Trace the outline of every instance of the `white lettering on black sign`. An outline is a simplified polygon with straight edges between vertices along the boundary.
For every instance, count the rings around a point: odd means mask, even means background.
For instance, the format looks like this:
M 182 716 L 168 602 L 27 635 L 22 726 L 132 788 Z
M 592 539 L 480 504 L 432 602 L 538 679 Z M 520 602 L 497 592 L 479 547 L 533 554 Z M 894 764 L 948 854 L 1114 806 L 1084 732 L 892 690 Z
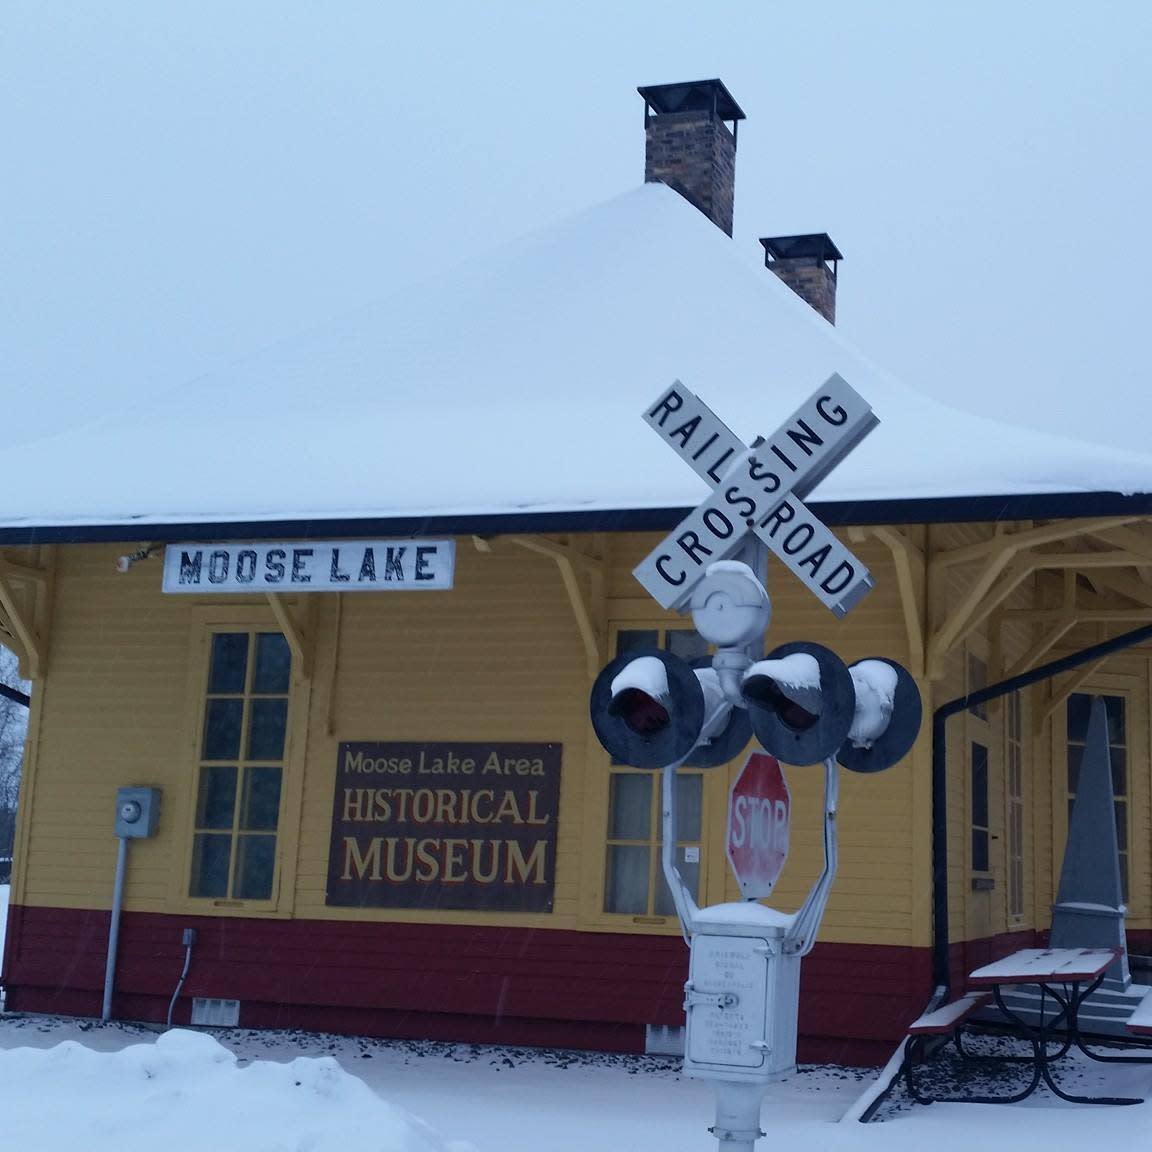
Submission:
M 162 588 L 165 593 L 315 591 L 441 590 L 452 588 L 454 575 L 454 540 L 392 540 L 289 543 L 201 544 L 174 544 L 166 547 Z

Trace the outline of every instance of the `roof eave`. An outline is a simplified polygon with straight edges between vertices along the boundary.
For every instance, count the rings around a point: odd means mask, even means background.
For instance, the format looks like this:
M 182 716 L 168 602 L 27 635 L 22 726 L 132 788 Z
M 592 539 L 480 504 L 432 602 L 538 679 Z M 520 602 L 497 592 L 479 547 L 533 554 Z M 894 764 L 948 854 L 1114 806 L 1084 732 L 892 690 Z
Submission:
M 690 511 L 691 507 L 537 511 L 400 517 L 374 517 L 145 523 L 133 521 L 75 525 L 25 525 L 0 527 L 0 545 L 87 543 L 138 540 L 169 542 L 180 540 L 253 540 L 461 535 L 491 535 L 536 532 L 669 531 Z M 808 507 L 829 526 L 931 523 L 965 523 L 1152 514 L 1152 493 L 1097 492 L 1089 492 L 910 498 L 875 500 L 813 502 Z

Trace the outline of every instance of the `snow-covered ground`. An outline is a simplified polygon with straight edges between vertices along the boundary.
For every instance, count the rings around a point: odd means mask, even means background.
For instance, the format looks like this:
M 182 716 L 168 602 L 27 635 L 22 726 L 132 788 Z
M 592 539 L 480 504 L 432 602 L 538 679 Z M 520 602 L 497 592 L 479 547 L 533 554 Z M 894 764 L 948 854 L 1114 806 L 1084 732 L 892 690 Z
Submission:
M 474 1152 L 700 1152 L 717 1147 L 708 1131 L 714 1108 L 710 1085 L 682 1077 L 674 1059 L 379 1040 L 298 1032 L 156 1030 L 140 1026 L 49 1017 L 0 1015 L 0 1128 L 6 1146 L 30 1152 L 202 1152 Z M 797 1147 L 809 1152 L 920 1152 L 928 1146 L 936 1152 L 1042 1152 L 1113 1145 L 1144 1147 L 1152 1121 L 1152 1103 L 1131 1107 L 1074 1106 L 1042 1091 L 1025 1103 L 1005 1107 L 973 1105 L 910 1106 L 898 1092 L 873 1124 L 837 1123 L 873 1081 L 875 1072 L 810 1066 L 766 1093 L 760 1125 L 770 1134 L 758 1147 Z M 1082 1092 L 1152 1097 L 1152 1066 L 1125 1068 L 1082 1063 L 1064 1072 Z M 0 885 L 0 950 L 2 946 L 9 888 Z
M 295 1032 L 219 1031 L 212 1036 L 181 1029 L 164 1034 L 143 1027 L 43 1017 L 0 1016 L 0 1106 L 6 1145 L 34 1152 L 154 1152 L 191 1152 L 209 1148 L 250 1152 L 702 1152 L 717 1147 L 708 1133 L 714 1103 L 709 1085 L 681 1078 L 673 1059 L 361 1039 Z M 767 1091 L 761 1122 L 769 1135 L 757 1148 L 789 1147 L 846 1152 L 972 1152 L 1020 1152 L 1146 1145 L 1152 1106 L 1102 1107 L 1068 1105 L 1040 1092 L 1025 1104 L 1004 1107 L 968 1105 L 885 1106 L 882 1123 L 836 1123 L 870 1083 L 875 1073 L 819 1066 Z M 1152 1096 L 1152 1069 L 1093 1066 L 1075 1077 L 1086 1090 Z

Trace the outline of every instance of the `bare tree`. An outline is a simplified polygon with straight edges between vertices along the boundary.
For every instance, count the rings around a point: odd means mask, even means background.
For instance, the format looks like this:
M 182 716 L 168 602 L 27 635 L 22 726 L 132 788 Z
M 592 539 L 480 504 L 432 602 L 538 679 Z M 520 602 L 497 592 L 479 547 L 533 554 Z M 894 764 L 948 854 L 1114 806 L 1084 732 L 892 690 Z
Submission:
M 0 882 L 6 880 L 13 848 L 17 803 L 24 746 L 28 721 L 28 694 L 31 684 L 20 679 L 17 657 L 9 650 L 0 646 Z

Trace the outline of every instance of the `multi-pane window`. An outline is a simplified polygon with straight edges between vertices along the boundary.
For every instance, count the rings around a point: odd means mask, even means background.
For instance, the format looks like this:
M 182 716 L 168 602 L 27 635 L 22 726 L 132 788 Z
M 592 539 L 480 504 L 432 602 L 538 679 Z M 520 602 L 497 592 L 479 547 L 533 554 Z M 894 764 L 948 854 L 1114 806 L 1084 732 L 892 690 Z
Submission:
M 1024 804 L 1023 800 L 1024 754 L 1022 711 L 1022 697 L 1018 691 L 1008 696 L 1006 703 L 1007 827 L 1007 891 L 1009 916 L 1018 918 L 1024 915 Z
M 1123 900 L 1128 900 L 1129 871 L 1128 866 L 1128 834 L 1126 704 L 1124 696 L 1108 695 L 1102 697 L 1105 707 L 1120 871 Z M 1067 741 L 1068 815 L 1070 821 L 1087 739 L 1088 725 L 1093 695 L 1076 693 L 1069 697 L 1067 704 Z
M 270 632 L 217 632 L 212 634 L 203 723 L 200 734 L 192 862 L 189 892 L 192 897 L 263 900 L 272 896 L 288 715 L 291 661 L 289 648 L 282 634 Z
M 661 777 L 659 772 L 614 771 L 610 783 L 607 869 L 604 906 L 606 912 L 650 916 L 675 916 L 675 907 L 661 868 Z M 699 893 L 700 849 L 702 804 L 702 772 L 680 769 L 676 783 L 677 830 L 676 864 L 681 876 L 695 899 Z
M 986 872 L 990 871 L 989 850 L 989 801 L 988 750 L 986 746 L 977 742 L 971 742 L 971 867 L 974 872 Z
M 664 880 L 662 866 L 661 774 L 613 764 L 610 769 L 604 912 L 642 916 L 675 916 L 673 898 Z M 677 835 L 676 862 L 681 876 L 695 898 L 699 897 L 703 794 L 703 772 L 682 767 L 677 773 L 676 792 Z M 707 655 L 707 643 L 692 629 L 621 630 L 617 637 L 617 655 L 638 648 L 663 648 L 689 661 Z

